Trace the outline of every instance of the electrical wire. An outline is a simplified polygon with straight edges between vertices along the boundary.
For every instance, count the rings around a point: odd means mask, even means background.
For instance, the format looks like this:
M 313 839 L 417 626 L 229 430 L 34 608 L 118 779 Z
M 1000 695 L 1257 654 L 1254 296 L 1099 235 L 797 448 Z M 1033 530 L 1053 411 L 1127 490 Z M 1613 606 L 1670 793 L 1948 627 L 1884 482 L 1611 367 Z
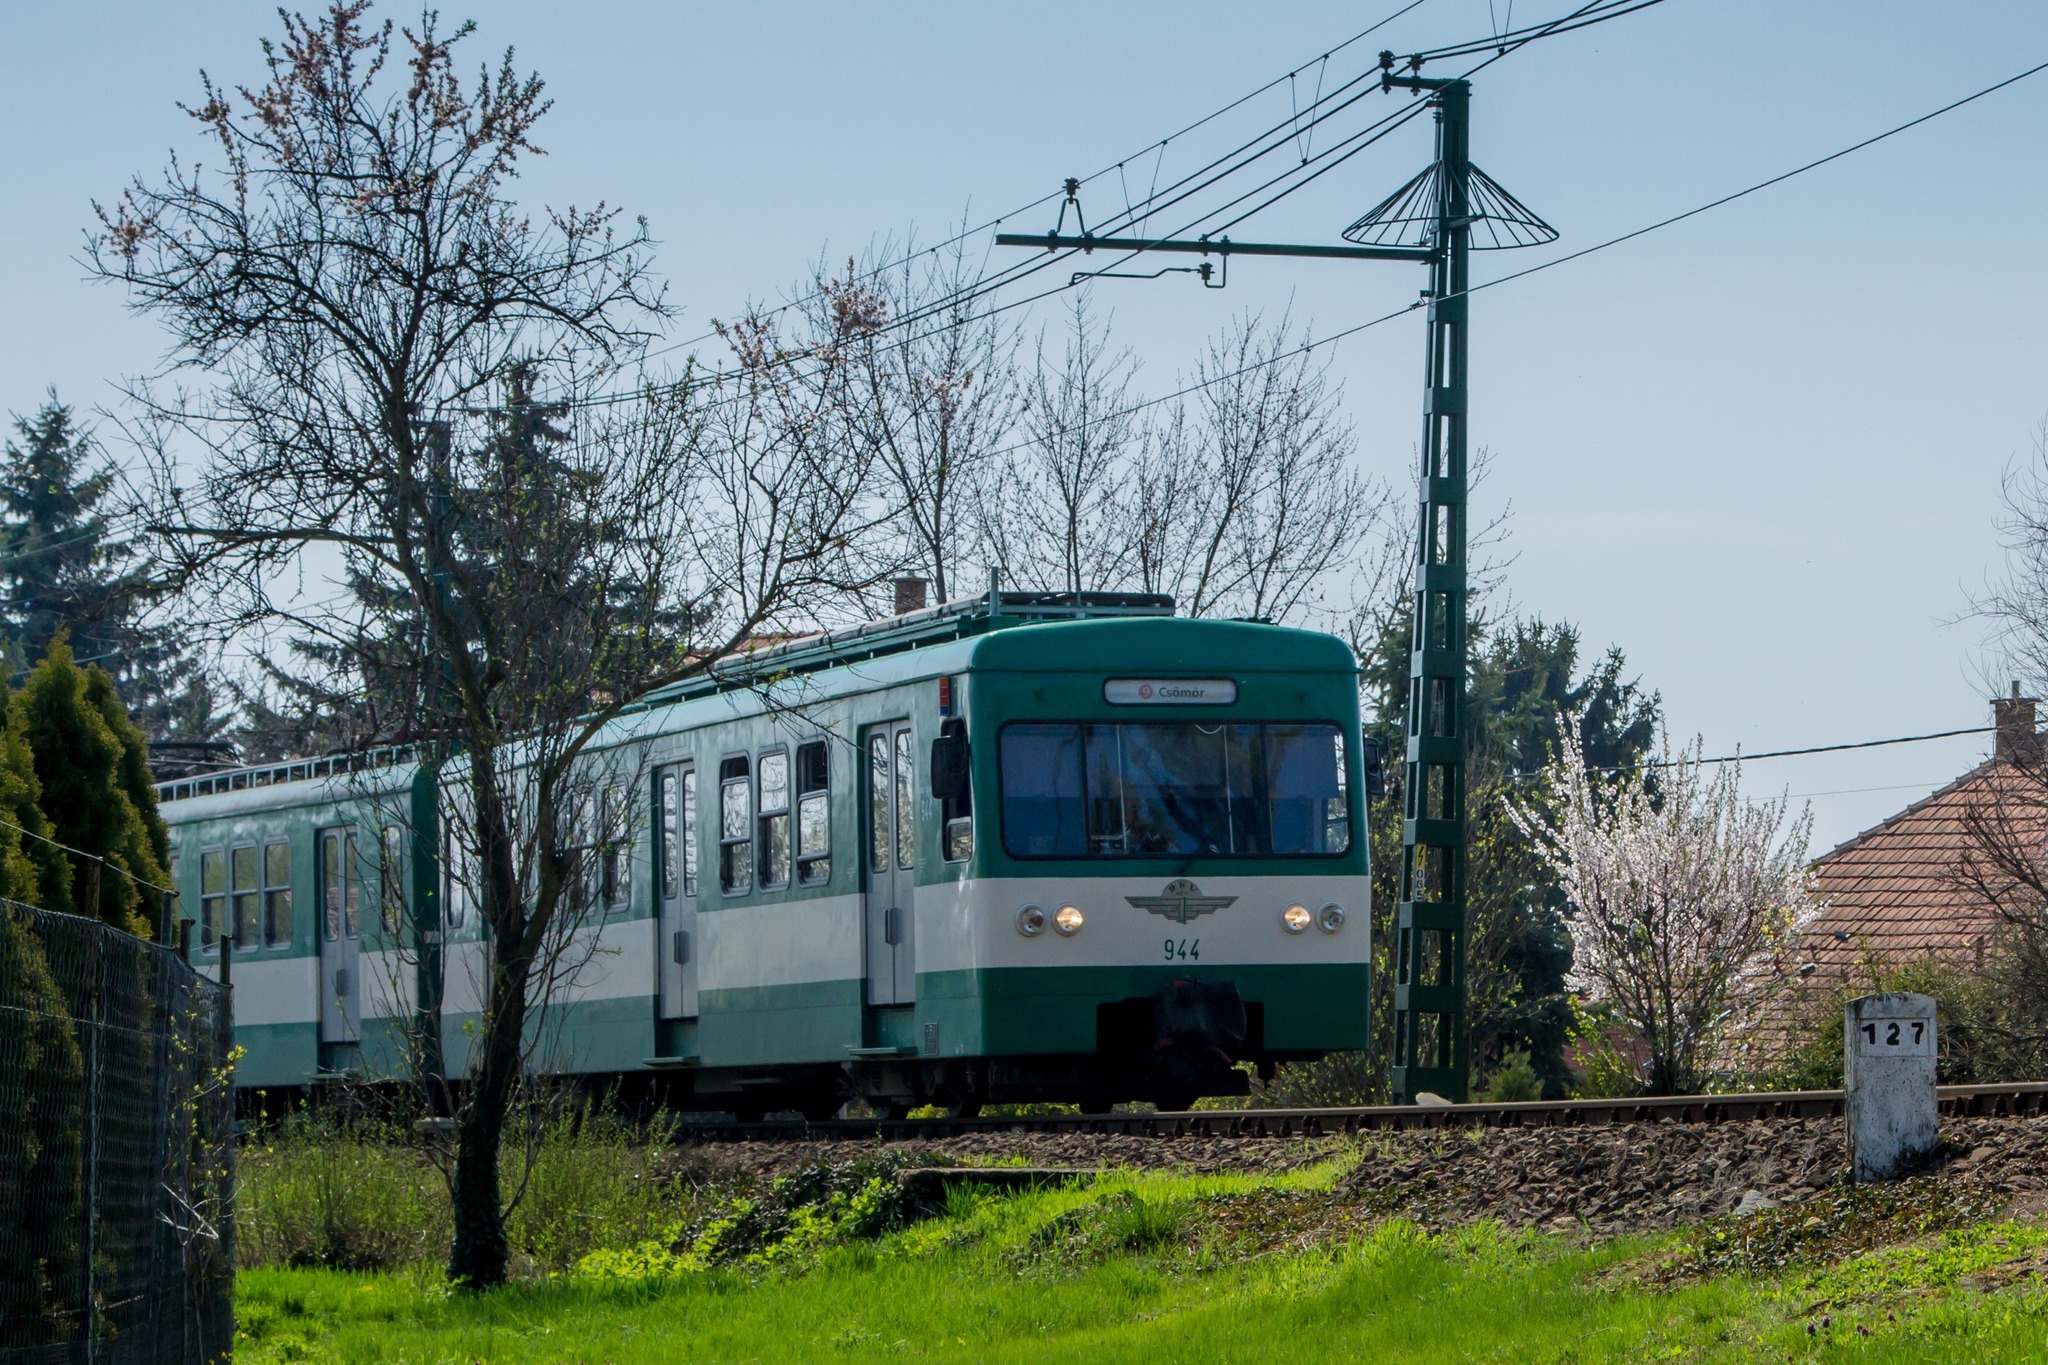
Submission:
M 1429 2 L 1425 0 L 1412 0 L 1323 52 L 1318 58 L 1266 83 L 1111 164 L 1078 179 L 1083 187 L 1113 172 L 1121 172 L 1128 162 L 1153 151 L 1162 152 L 1170 143 L 1230 113 L 1285 82 L 1291 82 L 1300 71 L 1317 61 L 1323 62 Z M 858 278 L 868 280 L 923 256 L 929 256 L 996 227 L 1021 214 L 1059 200 L 1064 191 L 1054 191 L 924 249 L 878 264 Z M 718 338 L 715 330 L 650 351 L 639 359 L 647 360 Z M 821 293 L 815 290 L 760 314 L 771 318 L 817 299 Z
M 50 837 L 37 833 L 5 819 L 0 819 L 0 825 L 54 847 L 68 854 L 94 862 L 104 869 L 118 873 L 137 885 L 164 894 L 176 895 L 175 889 L 158 885 L 136 875 L 98 855 L 74 848 Z
M 1498 46 L 1526 39 L 1523 35 L 1553 36 L 1600 24 L 1663 3 L 1663 0 L 1604 0 L 1598 5 L 1547 25 L 1536 25 L 1520 30 L 1507 32 L 1485 41 L 1475 40 L 1409 54 L 1406 59 L 1411 64 L 1477 54 Z
M 1318 125 L 1381 87 L 1376 83 L 1318 115 L 1305 126 L 1300 121 L 1302 110 L 1293 107 L 1287 122 L 1278 123 L 1166 187 L 1165 191 L 1154 191 L 1134 207 L 1127 202 L 1124 217 L 1102 226 L 1095 236 L 1114 235 L 1118 230 L 1144 220 L 1162 209 L 1184 200 L 1288 145 L 1300 148 L 1302 134 L 1311 134 Z M 1436 56 L 1457 51 L 1482 51 L 1489 46 L 1500 45 L 1494 55 L 1462 74 L 1461 78 L 1467 78 L 1530 42 L 1558 33 L 1572 31 L 1664 2 L 1660 0 L 1591 0 L 1586 4 L 1559 19 L 1502 35 L 1484 45 L 1436 49 L 1412 55 L 1408 60 L 1418 66 Z M 1165 236 L 1170 237 L 1192 229 L 1208 218 L 1234 207 L 1252 195 L 1298 173 L 1303 167 L 1335 154 L 1347 144 L 1387 125 L 1398 126 L 1413 115 L 1397 113 L 1375 121 L 1332 148 L 1313 156 L 1303 155 L 1298 165 L 1288 170 Z M 1372 136 L 1331 164 L 1229 223 L 1204 233 L 1204 238 L 1220 232 L 1291 193 L 1379 139 Z M 925 307 L 911 322 L 988 293 L 991 287 L 982 281 L 973 286 Z M 1320 95 L 1307 107 L 1310 112 L 1326 102 L 1337 100 L 1362 83 L 1375 78 L 1378 69 L 1371 69 L 1337 87 L 1327 96 Z M 1025 274 L 1070 260 L 1075 251 L 1070 250 L 1043 260 L 1039 266 L 1021 271 Z M 1235 163 L 1177 195 L 1172 194 L 1191 181 L 1235 159 Z M 1358 38 L 1354 38 L 1324 54 L 1322 61 Z M 1111 267 L 1129 262 L 1134 251 L 1111 263 Z M 1250 150 L 1270 138 L 1268 145 L 1255 152 Z M 1159 198 L 1160 193 L 1174 195 L 1162 203 Z M 1034 297 L 1033 301 L 1059 291 L 1053 290 Z M 1002 279 L 999 271 L 998 285 L 1015 281 Z M 891 326 L 901 325 L 906 319 L 896 319 Z M 1427 105 L 1417 104 L 1415 113 Z M 1271 89 L 1276 81 L 1261 89 Z M 1012 273 L 1023 268 L 1013 266 Z
M 1127 203 L 1124 217 L 1102 226 L 1095 236 L 1110 235 L 1181 201 L 1288 145 L 1299 148 L 1302 133 L 1313 134 L 1314 128 L 1382 87 L 1376 82 L 1311 119 L 1305 127 L 1300 122 L 1300 110 L 1294 110 L 1286 123 L 1278 123 L 1167 187 L 1167 195 L 1234 158 L 1241 158 L 1215 175 L 1160 203 L 1156 191 L 1134 208 Z M 1238 205 L 1255 194 L 1293 176 L 1312 163 L 1335 155 L 1334 161 L 1229 222 L 1202 233 L 1204 238 L 1220 233 L 1287 196 L 1386 135 L 1366 136 L 1381 128 L 1391 131 L 1428 106 L 1419 101 L 1408 113 L 1392 114 L 1367 125 L 1323 153 L 1302 156 L 1300 163 L 1164 236 L 1172 237 Z M 1408 60 L 1417 66 L 1435 56 L 1456 51 L 1478 52 L 1499 44 L 1493 55 L 1460 75 L 1463 80 L 1535 40 L 1599 23 L 1660 3 L 1664 0 L 1592 0 L 1561 18 L 1523 29 L 1476 47 L 1446 48 L 1412 55 Z M 979 283 L 926 307 L 907 321 L 914 321 L 990 292 L 994 286 L 1014 282 L 1000 277 L 992 284 Z M 1327 101 L 1335 100 L 1378 74 L 1375 68 L 1342 84 L 1325 97 L 1320 94 L 1308 108 L 1312 111 Z M 1071 260 L 1075 250 L 1052 254 L 1024 274 Z M 1126 264 L 1137 253 L 1134 249 L 1105 268 Z M 1362 142 L 1338 157 L 1346 145 L 1362 138 Z M 1270 138 L 1268 145 L 1253 153 L 1249 150 Z M 1031 302 L 1049 295 L 1058 289 L 1034 296 Z M 890 326 L 900 326 L 906 319 L 898 318 Z
M 1906 131 L 2048 69 L 2046 61 L 1925 114 L 1804 165 L 1682 213 L 1529 268 L 1474 285 L 1445 298 L 1466 297 L 1602 251 L 1691 218 L 1807 172 Z M 1079 423 L 1080 430 L 1126 417 L 1258 370 L 1270 367 L 1336 343 L 1412 313 L 1424 305 L 1419 301 L 1255 362 L 1190 383 L 1176 390 Z M 986 452 L 991 458 L 1026 448 L 1027 441 Z
M 1603 772 L 1618 772 L 1638 768 L 1655 768 L 1733 763 L 1864 749 L 1936 740 L 1992 732 L 1996 726 L 1978 726 L 1919 735 L 1745 754 L 1740 753 L 1712 758 L 1659 760 L 1618 767 L 1594 769 Z
M 124 536 L 131 536 L 147 530 L 137 514 L 133 525 L 121 526 L 113 519 L 106 520 L 100 529 L 82 533 L 59 540 L 45 542 L 28 549 L 0 554 L 0 569 L 30 560 L 47 553 L 96 540 L 108 540 Z M 0 534 L 25 527 L 24 522 L 0 527 Z
M 1290 144 L 1291 129 L 1307 132 L 1378 90 L 1376 67 L 1333 90 L 1318 103 L 1337 101 L 1371 78 L 1375 83 L 1321 112 L 1304 125 L 1296 118 L 1275 124 L 1150 195 L 1146 199 L 1098 225 L 1096 236 L 1112 235 L 1188 199 Z M 1079 247 L 1024 260 L 890 320 L 867 335 L 887 335 L 987 295 L 1047 269 L 1063 265 L 1084 252 Z M 1389 131 L 1422 112 L 1426 106 L 1419 103 L 1373 121 L 1334 146 L 1254 188 L 1251 194 L 1263 190 L 1379 128 Z M 639 391 L 595 395 L 567 401 L 570 408 L 601 406 L 640 397 Z M 980 315 L 989 316 L 1050 297 L 1073 286 L 1069 281 Z M 734 368 L 700 374 L 694 380 L 699 384 L 737 377 L 743 372 Z M 1164 234 L 1168 238 L 1193 229 L 1218 210 L 1211 210 Z M 777 363 L 795 363 L 812 358 L 808 352 L 798 352 Z M 1123 253 L 1106 269 L 1129 262 L 1137 252 Z M 759 316 L 772 317 L 793 305 L 786 305 Z M 1241 196 L 1222 207 L 1229 208 L 1247 196 Z
M 896 320 L 889 327 L 878 330 L 878 335 L 886 335 L 893 327 L 922 321 L 944 310 L 974 301 L 1042 270 L 1067 264 L 1076 256 L 1084 254 L 1084 249 L 1076 247 L 1047 253 L 1025 268 L 1013 266 L 1011 276 L 986 284 L 978 284 Z M 1365 139 L 1342 156 L 1344 160 L 1379 141 L 1426 110 L 1426 103 L 1418 102 L 1377 121 L 1302 164 L 1306 165 L 1324 157 L 1336 155 L 1356 138 Z M 1161 239 L 1171 239 L 1193 230 L 1216 213 L 1234 206 L 1254 194 L 1300 172 L 1302 166 L 1294 166 L 1217 209 L 1208 210 L 1166 234 Z M 1011 300 L 978 314 L 976 318 L 990 318 L 1072 289 L 1074 282 L 1069 279 L 1037 293 Z M 1145 251 L 1144 246 L 1122 250 L 1091 275 L 1127 264 Z M 935 329 L 931 332 L 914 335 L 899 344 L 906 347 L 944 329 Z M 1205 188 L 1241 168 L 1236 166 L 1196 188 Z M 1119 226 L 1113 220 L 1100 235 L 1113 235 Z M 1292 192 L 1290 188 L 1273 197 L 1268 203 L 1274 202 Z
M 1937 109 L 1786 172 L 1694 208 L 1596 244 L 1474 286 L 1465 293 L 1474 293 L 1544 271 L 1626 242 L 1699 215 L 1774 186 L 1907 131 L 2048 69 L 2048 62 L 2043 62 Z
M 1254 195 L 1292 176 L 1314 162 L 1334 157 L 1332 161 L 1261 203 L 1223 224 L 1202 233 L 1204 240 L 1223 232 L 1275 203 L 1348 160 L 1428 107 L 1427 101 L 1416 101 L 1407 112 L 1386 116 L 1367 125 L 1326 151 L 1311 157 L 1303 157 L 1300 163 L 1192 221 L 1182 228 L 1164 235 L 1172 237 L 1238 205 Z M 1528 27 L 1516 34 L 1503 36 L 1503 43 L 1493 55 L 1462 73 L 1457 79 L 1467 79 L 1522 47 L 1540 38 L 1586 26 L 1657 4 L 1664 0 L 1590 0 L 1586 4 L 1559 19 Z M 1147 206 L 1146 215 L 1190 197 L 1192 193 L 1216 183 L 1287 144 L 1287 138 L 1276 138 L 1272 144 L 1163 205 Z M 1310 122 L 1307 131 L 1381 87 L 1376 82 L 1365 91 L 1342 102 Z M 1210 168 L 1247 150 L 1260 140 L 1280 133 L 1282 125 L 1277 126 L 1211 163 Z M 1328 98 L 1335 99 L 1376 74 L 1370 71 L 1338 87 Z M 1129 262 L 1138 252 L 1134 249 L 1105 268 L 1111 269 Z M 1429 54 L 1418 54 L 1408 59 L 1417 65 L 1429 59 Z M 1096 235 L 1111 235 L 1116 230 L 1113 226 Z M 1056 258 L 1062 262 L 1071 258 L 1073 251 Z M 1344 149 L 1355 140 L 1357 145 Z
M 1217 209 L 1208 210 L 1168 236 L 1192 230 L 1207 219 L 1300 171 L 1304 165 L 1344 152 L 1338 161 L 1299 181 L 1303 185 L 1355 154 L 1429 107 L 1427 101 L 1416 101 L 1407 109 L 1375 121 L 1324 152 L 1317 154 Z M 1289 144 L 1299 127 L 1298 117 L 1278 124 L 1168 188 L 1168 192 L 1236 156 L 1242 159 L 1161 205 L 1151 197 L 1135 209 L 1127 209 L 1127 217 L 1141 209 L 1145 218 L 1165 207 L 1183 200 Z M 1558 19 L 1519 31 L 1510 42 L 1458 77 L 1465 79 L 1532 42 L 1570 25 L 1574 30 L 1655 4 L 1663 0 L 1592 0 Z M 1067 263 L 1080 249 L 1048 253 L 1035 263 L 1006 268 L 994 280 L 982 281 L 937 300 L 913 313 L 897 317 L 868 335 L 883 335 L 984 296 L 1040 270 Z M 1077 281 L 1070 279 L 1054 287 L 987 311 L 980 316 L 988 317 L 1044 299 L 1073 287 Z M 641 396 L 645 389 L 631 393 L 610 393 L 568 401 L 571 408 L 602 406 Z M 1376 84 L 1326 111 L 1308 124 L 1310 128 L 1357 102 L 1380 87 Z M 741 370 L 712 372 L 695 378 L 700 383 L 740 377 Z M 1375 73 L 1369 72 L 1335 89 L 1326 99 L 1335 100 Z M 1102 267 L 1109 271 L 1132 260 L 1143 248 L 1128 251 Z M 807 353 L 799 352 L 764 363 L 777 365 L 795 363 L 811 357 Z M 1259 209 L 1265 208 L 1299 188 L 1299 184 L 1269 198 Z M 1271 137 L 1269 145 L 1245 157 L 1246 150 Z M 672 389 L 675 385 L 654 385 L 654 389 Z M 924 338 L 914 335 L 904 346 Z M 1421 54 L 1413 60 L 1428 60 L 1427 54 Z M 1363 138 L 1363 142 L 1344 150 L 1350 144 Z
M 1870 787 L 1787 794 L 1787 800 L 1804 800 L 1819 797 L 1846 794 L 1859 794 L 1908 790 L 1932 790 L 1954 779 L 1944 778 L 1932 781 Z

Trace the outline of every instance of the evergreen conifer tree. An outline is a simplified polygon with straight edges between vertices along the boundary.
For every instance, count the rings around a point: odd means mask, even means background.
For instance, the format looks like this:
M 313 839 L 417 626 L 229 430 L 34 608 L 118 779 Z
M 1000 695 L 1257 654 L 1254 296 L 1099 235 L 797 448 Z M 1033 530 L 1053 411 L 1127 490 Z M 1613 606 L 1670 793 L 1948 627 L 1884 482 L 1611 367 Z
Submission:
M 71 863 L 60 847 L 41 805 L 42 790 L 28 736 L 28 715 L 19 694 L 7 693 L 0 700 L 0 895 L 49 910 L 74 913 Z
M 168 883 L 159 849 L 167 849 L 167 838 L 150 798 L 139 804 L 128 792 L 133 773 L 147 774 L 146 753 L 140 753 L 139 736 L 132 724 L 117 732 L 95 697 L 89 671 L 76 666 L 68 640 L 60 633 L 21 691 L 28 740 L 41 788 L 41 805 L 57 840 L 71 849 L 72 893 L 80 911 L 145 936 L 155 907 L 144 887 Z
M 0 1011 L 0 1205 L 0 1350 L 41 1346 L 48 1343 L 47 1305 L 75 1300 L 80 1266 L 75 1232 L 82 1128 L 79 1122 L 81 1059 L 63 995 L 51 972 L 44 948 L 23 910 L 0 903 L 0 990 L 13 1008 Z M 27 740 L 24 710 L 13 695 L 0 694 L 0 871 L 0 899 L 68 911 L 70 866 L 47 840 L 49 829 L 37 803 L 39 786 Z
M 115 486 L 113 469 L 53 390 L 33 418 L 15 417 L 15 439 L 8 442 L 0 466 L 0 630 L 11 636 L 8 665 L 17 672 L 44 654 L 59 631 L 68 632 L 74 654 L 88 664 L 103 663 L 150 735 L 171 740 L 209 740 L 226 728 L 204 674 L 170 628 L 145 623 L 145 613 L 161 593 L 132 542 L 120 539 L 108 522 L 106 506 Z
M 156 868 L 167 872 L 170 856 L 168 828 L 159 816 L 156 790 L 148 756 L 148 741 L 122 703 L 111 676 L 97 668 L 87 668 L 85 697 L 97 710 L 122 749 L 116 772 L 117 784 L 138 814 L 141 833 Z M 167 876 L 150 879 L 168 886 Z
M 252 679 L 234 689 L 240 720 L 235 741 L 250 761 L 265 761 L 435 737 L 420 730 L 423 684 L 437 676 L 439 664 L 427 648 L 421 604 L 373 574 L 349 574 L 345 586 L 366 626 L 351 631 L 338 620 L 317 638 L 294 636 L 283 659 L 257 658 Z M 450 483 L 445 496 L 450 610 L 471 623 L 490 610 L 487 603 L 503 564 L 517 561 L 519 528 L 556 514 L 566 492 L 592 478 L 563 457 L 571 436 L 559 423 L 568 415 L 567 404 L 536 399 L 531 362 L 511 365 L 505 377 L 503 407 L 493 412 L 478 457 L 462 461 L 475 477 L 461 486 Z M 620 601 L 640 601 L 638 585 L 571 582 L 566 592 L 599 601 L 608 590 Z M 677 639 L 701 621 L 680 610 L 661 615 L 657 625 Z M 594 542 L 611 533 L 592 524 L 584 531 Z

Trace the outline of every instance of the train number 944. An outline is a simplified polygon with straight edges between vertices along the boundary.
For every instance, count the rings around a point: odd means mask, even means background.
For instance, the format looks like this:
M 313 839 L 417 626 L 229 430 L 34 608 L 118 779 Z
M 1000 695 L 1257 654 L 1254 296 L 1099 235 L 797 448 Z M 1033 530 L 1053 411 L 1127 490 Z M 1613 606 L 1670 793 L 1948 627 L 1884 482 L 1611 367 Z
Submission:
M 1169 939 L 1164 940 L 1164 960 L 1170 961 L 1179 960 L 1200 960 L 1199 939 Z

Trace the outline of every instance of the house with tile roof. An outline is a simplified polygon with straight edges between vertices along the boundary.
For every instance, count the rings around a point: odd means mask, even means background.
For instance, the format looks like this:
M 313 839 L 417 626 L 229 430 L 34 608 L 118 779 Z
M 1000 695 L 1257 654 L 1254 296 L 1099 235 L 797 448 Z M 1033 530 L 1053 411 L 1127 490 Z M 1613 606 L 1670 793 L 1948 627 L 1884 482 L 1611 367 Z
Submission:
M 1836 983 L 1854 974 L 1860 963 L 1891 963 L 1933 957 L 1963 966 L 1979 963 L 1998 924 L 1995 914 L 1961 881 L 1966 859 L 1975 846 L 1969 823 L 1989 811 L 2043 825 L 2041 835 L 2048 838 L 2048 823 L 2039 807 L 2040 777 L 2023 774 L 2015 759 L 2039 760 L 2042 742 L 2036 727 L 2036 700 L 2020 697 L 2015 683 L 2013 696 L 1993 701 L 1995 742 L 1992 756 L 1948 784 L 1818 858 L 1812 863 L 1820 909 L 1789 956 L 1798 975 Z
M 1815 859 L 1811 866 L 1818 910 L 1784 951 L 1744 972 L 1742 992 L 1750 1001 L 1733 1026 L 1727 1060 L 1740 1070 L 1768 1067 L 1785 1056 L 1812 1021 L 1818 993 L 1870 989 L 1872 977 L 1884 969 L 1932 960 L 1963 968 L 1981 966 L 2001 924 L 1996 912 L 1971 886 L 1969 872 L 1986 870 L 1980 834 L 1989 819 L 2009 846 L 2023 848 L 2048 844 L 2048 777 L 2034 699 L 2020 697 L 2015 683 L 2012 697 L 1993 699 L 1994 753 L 1957 779 Z

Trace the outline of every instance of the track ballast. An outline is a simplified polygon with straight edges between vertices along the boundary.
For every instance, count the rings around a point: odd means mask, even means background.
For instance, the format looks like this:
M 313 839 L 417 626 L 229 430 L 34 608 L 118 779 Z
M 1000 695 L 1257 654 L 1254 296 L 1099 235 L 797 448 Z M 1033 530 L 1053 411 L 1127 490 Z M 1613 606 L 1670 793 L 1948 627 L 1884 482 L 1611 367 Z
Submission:
M 1604 1126 L 1637 1123 L 1705 1124 L 1839 1117 L 1845 1094 L 1839 1089 L 1527 1102 L 1003 1116 L 807 1120 L 791 1118 L 748 1123 L 714 1115 L 688 1115 L 678 1135 L 686 1141 L 816 1141 L 823 1140 L 912 1141 L 997 1133 L 1069 1133 L 1126 1135 L 1160 1138 L 1296 1138 L 1421 1129 Z M 2048 1081 L 1937 1087 L 1943 1117 L 2027 1117 L 2048 1114 Z

